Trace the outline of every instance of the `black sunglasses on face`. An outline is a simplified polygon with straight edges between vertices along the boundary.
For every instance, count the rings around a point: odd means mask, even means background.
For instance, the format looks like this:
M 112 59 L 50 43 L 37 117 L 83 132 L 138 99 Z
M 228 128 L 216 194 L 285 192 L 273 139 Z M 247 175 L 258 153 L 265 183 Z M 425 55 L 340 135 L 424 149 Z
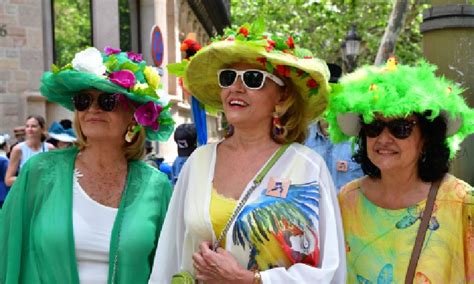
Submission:
M 276 76 L 265 71 L 256 69 L 241 70 L 229 69 L 222 69 L 218 71 L 218 83 L 221 88 L 228 88 L 233 85 L 239 76 L 241 76 L 241 79 L 245 87 L 249 89 L 261 89 L 264 85 L 266 78 L 270 79 L 280 86 L 285 86 L 284 82 Z
M 416 121 L 412 120 L 400 119 L 396 119 L 387 122 L 380 120 L 375 120 L 369 124 L 362 123 L 362 127 L 367 137 L 371 138 L 375 138 L 381 134 L 385 127 L 387 127 L 389 131 L 395 138 L 400 139 L 404 139 L 408 138 L 411 134 L 415 125 L 416 125 Z
M 97 104 L 100 109 L 107 112 L 110 112 L 114 110 L 117 104 L 119 95 L 117 94 L 101 93 L 97 99 Z M 84 111 L 88 109 L 92 104 L 94 100 L 93 96 L 87 93 L 79 93 L 74 95 L 72 100 L 75 108 L 78 111 Z

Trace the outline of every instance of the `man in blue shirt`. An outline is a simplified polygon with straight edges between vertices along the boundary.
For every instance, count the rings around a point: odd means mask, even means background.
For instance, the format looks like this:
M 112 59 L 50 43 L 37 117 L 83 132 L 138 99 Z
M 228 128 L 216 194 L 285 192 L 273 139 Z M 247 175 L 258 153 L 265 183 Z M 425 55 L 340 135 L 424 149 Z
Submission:
M 197 145 L 197 134 L 196 129 L 194 124 L 180 124 L 176 129 L 174 135 L 174 139 L 177 145 L 178 149 L 178 156 L 173 163 L 172 167 L 173 177 L 173 185 L 176 184 L 179 174 L 183 166 L 190 155 L 196 149 Z
M 351 181 L 364 175 L 360 165 L 352 160 L 352 155 L 357 151 L 357 145 L 354 145 L 354 152 L 352 149 L 352 144 L 349 142 L 345 142 L 337 144 L 333 144 L 329 137 L 327 130 L 328 124 L 324 119 L 320 119 L 319 121 L 311 125 L 309 129 L 309 134 L 307 139 L 305 145 L 311 148 L 323 157 L 327 165 L 338 193 L 343 185 Z M 330 77 L 329 82 L 333 84 L 337 83 L 342 74 L 342 70 L 339 65 L 328 63 L 328 67 L 330 71 Z
M 342 186 L 351 181 L 364 175 L 360 166 L 360 165 L 352 160 L 353 151 L 352 150 L 352 143 L 346 142 L 335 144 L 329 139 L 327 129 L 328 125 L 325 120 L 322 119 L 311 125 L 309 129 L 309 134 L 307 139 L 305 145 L 311 148 L 323 157 L 328 167 L 336 187 L 338 193 Z M 355 153 L 357 148 L 353 149 Z

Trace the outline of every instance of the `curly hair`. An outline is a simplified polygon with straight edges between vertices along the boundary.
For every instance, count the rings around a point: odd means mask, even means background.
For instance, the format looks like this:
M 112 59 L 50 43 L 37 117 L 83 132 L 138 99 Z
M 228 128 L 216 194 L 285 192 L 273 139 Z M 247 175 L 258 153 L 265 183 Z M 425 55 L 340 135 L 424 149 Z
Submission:
M 422 114 L 414 113 L 418 120 L 418 122 L 424 142 L 422 153 L 418 160 L 418 175 L 423 182 L 432 182 L 440 179 L 448 172 L 450 163 L 450 151 L 448 146 L 445 142 L 447 125 L 445 120 L 441 115 L 432 120 L 428 119 L 431 113 L 432 112 L 428 111 Z M 354 160 L 361 165 L 363 172 L 370 177 L 375 178 L 381 178 L 381 170 L 371 162 L 367 153 L 367 139 L 363 130 L 361 130 L 357 138 L 358 150 L 353 157 Z

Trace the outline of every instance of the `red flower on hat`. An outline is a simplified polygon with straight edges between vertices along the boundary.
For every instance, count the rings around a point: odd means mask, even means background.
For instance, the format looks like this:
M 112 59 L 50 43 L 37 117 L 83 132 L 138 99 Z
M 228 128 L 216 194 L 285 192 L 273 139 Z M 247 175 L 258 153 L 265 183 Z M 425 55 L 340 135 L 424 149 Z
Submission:
M 309 88 L 313 89 L 318 87 L 318 85 L 317 81 L 313 80 L 315 79 L 310 78 L 307 82 L 306 84 Z
M 277 65 L 276 68 L 277 72 L 282 76 L 287 77 L 289 77 L 291 73 L 291 69 L 287 66 L 283 65 Z
M 240 34 L 245 35 L 243 36 L 247 37 L 249 33 L 247 28 L 243 27 L 240 27 L 239 31 L 237 32 Z
M 271 52 L 274 48 L 276 44 L 276 42 L 270 39 L 267 39 L 268 46 L 266 47 L 266 51 L 269 52 Z
M 189 49 L 196 52 L 200 50 L 201 49 L 201 45 L 196 41 L 190 38 L 186 39 L 185 39 L 181 45 L 180 48 L 181 51 L 185 51 Z
M 286 42 L 286 43 L 290 49 L 294 49 L 295 48 L 294 41 L 293 37 L 291 36 L 289 36 Z
M 263 65 L 264 68 L 266 65 L 267 61 L 266 57 L 260 57 L 255 59 Z
M 296 73 L 297 71 L 297 74 L 298 78 L 299 77 L 303 75 L 305 72 L 303 70 L 299 69 L 297 69 Z
M 314 57 L 310 56 L 305 56 L 302 58 L 307 59 L 311 59 Z

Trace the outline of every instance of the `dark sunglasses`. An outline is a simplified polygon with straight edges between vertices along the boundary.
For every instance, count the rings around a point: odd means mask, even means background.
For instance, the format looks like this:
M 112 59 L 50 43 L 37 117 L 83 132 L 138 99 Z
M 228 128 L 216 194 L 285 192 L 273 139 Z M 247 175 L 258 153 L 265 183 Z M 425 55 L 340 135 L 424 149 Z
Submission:
M 389 131 L 395 138 L 400 139 L 404 139 L 408 138 L 411 134 L 415 125 L 416 125 L 416 121 L 412 120 L 399 119 L 395 119 L 387 122 L 380 120 L 375 120 L 369 124 L 362 123 L 362 127 L 367 137 L 374 138 L 381 134 L 385 127 L 387 127 Z
M 262 70 L 254 69 L 243 70 L 227 69 L 222 69 L 218 71 L 218 80 L 220 88 L 228 88 L 233 85 L 239 76 L 241 76 L 242 81 L 245 87 L 249 89 L 261 89 L 264 85 L 266 78 L 270 79 L 280 86 L 284 86 L 285 84 L 281 79 L 274 75 Z
M 114 110 L 118 102 L 119 94 L 102 93 L 98 96 L 97 101 L 98 106 L 102 111 L 110 112 Z M 72 100 L 75 108 L 78 111 L 84 111 L 88 109 L 92 104 L 94 100 L 92 95 L 85 93 L 79 93 L 74 95 Z

